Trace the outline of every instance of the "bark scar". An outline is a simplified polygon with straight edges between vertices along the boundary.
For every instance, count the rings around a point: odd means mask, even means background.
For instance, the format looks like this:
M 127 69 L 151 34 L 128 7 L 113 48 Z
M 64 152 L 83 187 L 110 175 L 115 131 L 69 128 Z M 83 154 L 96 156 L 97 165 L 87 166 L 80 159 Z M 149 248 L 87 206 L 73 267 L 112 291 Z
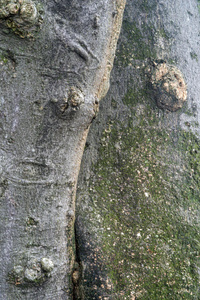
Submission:
M 72 51 L 74 52 L 87 63 L 91 58 L 97 61 L 97 63 L 99 63 L 99 59 L 98 58 L 90 48 L 89 46 L 82 37 L 74 33 L 67 33 L 66 27 L 65 29 L 64 26 L 61 30 L 60 26 L 56 23 L 55 24 L 55 30 L 57 35 L 61 41 L 63 43 Z

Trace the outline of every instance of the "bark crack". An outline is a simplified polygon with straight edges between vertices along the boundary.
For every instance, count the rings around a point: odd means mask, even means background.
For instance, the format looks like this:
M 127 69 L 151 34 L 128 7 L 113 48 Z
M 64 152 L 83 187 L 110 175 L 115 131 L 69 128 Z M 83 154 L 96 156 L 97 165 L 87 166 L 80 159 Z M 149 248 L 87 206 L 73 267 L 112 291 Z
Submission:
M 75 260 L 74 267 L 72 275 L 73 291 L 73 300 L 82 300 L 84 299 L 82 287 L 82 274 L 83 269 L 80 257 L 80 252 L 78 239 L 76 231 L 76 223 L 74 227 L 75 245 Z

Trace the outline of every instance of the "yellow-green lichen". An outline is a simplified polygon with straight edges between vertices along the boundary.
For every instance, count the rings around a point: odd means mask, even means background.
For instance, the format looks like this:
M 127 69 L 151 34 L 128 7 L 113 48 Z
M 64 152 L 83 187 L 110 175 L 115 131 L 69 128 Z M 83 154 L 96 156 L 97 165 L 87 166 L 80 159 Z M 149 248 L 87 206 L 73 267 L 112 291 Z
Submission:
M 35 32 L 37 32 L 43 19 L 42 14 L 43 13 L 41 7 L 35 2 L 31 0 L 6 0 L 0 2 L 0 17 L 1 23 L 2 23 L 13 32 L 23 38 L 26 37 L 31 37 L 33 36 Z

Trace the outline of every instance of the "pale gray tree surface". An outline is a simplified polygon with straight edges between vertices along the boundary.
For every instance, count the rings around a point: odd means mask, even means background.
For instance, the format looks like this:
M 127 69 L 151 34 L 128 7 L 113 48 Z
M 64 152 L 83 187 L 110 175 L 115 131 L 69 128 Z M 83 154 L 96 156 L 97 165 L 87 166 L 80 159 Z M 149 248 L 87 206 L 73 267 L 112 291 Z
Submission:
M 200 70 L 199 61 L 200 25 L 199 0 L 128 0 L 111 79 L 111 87 L 107 96 L 102 100 L 97 118 L 98 103 L 108 90 L 108 80 L 120 27 L 124 1 L 101 0 L 97 1 L 70 0 L 60 1 L 0 1 L 0 70 L 1 74 L 0 95 L 0 173 L 0 238 L 1 255 L 0 268 L 0 299 L 49 299 L 131 299 L 199 299 L 200 266 L 199 261 L 200 238 L 199 233 L 199 203 L 200 155 L 199 150 Z M 85 149 L 77 189 L 77 181 L 84 145 Z M 91 123 L 91 129 L 86 143 L 87 134 Z
M 120 0 L 113 1 L 109 0 L 92 1 L 72 0 L 61 1 L 7 0 L 0 2 L 0 136 L 0 216 L 0 300 L 17 299 L 73 299 L 72 275 L 74 264 L 74 214 L 76 186 L 82 155 L 88 130 L 97 110 L 99 101 L 108 89 L 109 74 L 111 70 L 125 2 Z

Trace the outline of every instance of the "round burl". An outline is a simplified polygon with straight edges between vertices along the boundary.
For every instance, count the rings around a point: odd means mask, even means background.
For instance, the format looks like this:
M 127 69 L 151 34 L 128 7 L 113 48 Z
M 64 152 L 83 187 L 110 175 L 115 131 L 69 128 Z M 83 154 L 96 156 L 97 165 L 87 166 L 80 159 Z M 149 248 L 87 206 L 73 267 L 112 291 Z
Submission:
M 187 88 L 182 74 L 179 69 L 174 66 L 169 65 L 165 62 L 158 63 L 154 62 L 151 71 L 151 81 L 158 108 L 166 109 L 173 112 L 176 111 L 182 107 L 187 98 Z

